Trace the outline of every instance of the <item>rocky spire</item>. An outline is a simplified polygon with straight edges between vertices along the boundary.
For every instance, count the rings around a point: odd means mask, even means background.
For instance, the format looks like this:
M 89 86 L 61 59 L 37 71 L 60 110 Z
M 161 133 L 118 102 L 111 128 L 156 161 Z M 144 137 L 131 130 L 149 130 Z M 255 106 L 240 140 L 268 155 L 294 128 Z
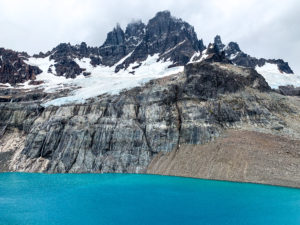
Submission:
M 220 35 L 217 35 L 214 39 L 214 43 L 216 50 L 220 52 L 223 51 L 223 50 L 225 46 L 222 42 Z
M 150 19 L 145 29 L 145 33 L 144 37 L 141 42 L 136 48 L 129 58 L 128 58 L 120 65 L 116 68 L 116 72 L 122 68 L 126 68 L 132 63 L 142 61 L 146 59 L 149 55 L 160 54 L 160 60 L 170 60 L 174 62 L 174 66 L 177 65 L 184 65 L 188 62 L 195 52 L 201 51 L 204 47 L 203 42 L 199 42 L 196 34 L 193 27 L 187 23 L 180 19 L 173 17 L 169 11 L 163 11 L 157 13 L 154 18 Z
M 139 21 L 135 21 L 128 24 L 125 31 L 125 35 L 126 39 L 133 37 L 138 37 L 144 35 L 144 30 L 146 26 L 141 20 L 137 20 Z
M 141 42 L 144 37 L 145 33 L 145 29 L 146 25 L 139 20 L 128 24 L 125 31 L 125 39 L 127 50 L 127 52 L 130 52 L 134 50 L 137 45 Z
M 124 32 L 120 26 L 120 24 L 117 24 L 113 31 L 109 32 L 107 35 L 107 36 L 106 40 L 102 46 L 107 46 L 105 47 L 112 45 L 120 45 L 124 44 L 125 40 L 125 36 Z
M 226 46 L 225 51 L 227 56 L 229 56 L 234 55 L 240 52 L 241 52 L 239 45 L 235 42 L 231 42 Z
M 202 39 L 198 41 L 198 48 L 200 52 L 201 52 L 206 49 L 206 45 L 205 47 L 204 43 Z
M 117 24 L 117 26 L 110 32 L 107 35 L 106 41 L 104 43 L 99 49 L 99 53 L 103 59 L 103 64 L 108 66 L 112 66 L 125 56 L 127 53 L 125 43 L 125 34 L 119 24 Z

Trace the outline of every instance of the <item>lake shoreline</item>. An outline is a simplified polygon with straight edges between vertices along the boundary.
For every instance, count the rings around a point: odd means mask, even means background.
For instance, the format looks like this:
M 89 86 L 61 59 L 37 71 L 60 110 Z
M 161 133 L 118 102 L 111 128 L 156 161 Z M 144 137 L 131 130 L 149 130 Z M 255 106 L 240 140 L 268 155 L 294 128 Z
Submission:
M 123 175 L 152 176 L 176 178 L 190 179 L 206 181 L 226 182 L 240 184 L 249 184 L 267 186 L 284 188 L 299 189 L 300 189 L 300 187 L 294 186 L 288 186 L 272 184 L 263 183 L 247 182 L 237 181 L 217 179 L 212 179 L 196 177 L 182 176 L 170 175 L 160 174 L 140 173 L 91 173 L 54 173 L 34 172 L 0 172 L 0 174 L 20 174 L 39 175 L 88 175 Z

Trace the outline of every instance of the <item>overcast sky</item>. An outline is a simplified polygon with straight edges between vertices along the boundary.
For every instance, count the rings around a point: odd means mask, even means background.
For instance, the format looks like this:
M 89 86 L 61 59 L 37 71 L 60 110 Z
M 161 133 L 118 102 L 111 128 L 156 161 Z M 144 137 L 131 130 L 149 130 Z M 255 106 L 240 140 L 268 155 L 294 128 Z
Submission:
M 75 44 L 85 41 L 90 46 L 100 46 L 104 42 L 107 33 L 119 22 L 124 29 L 131 20 L 140 19 L 145 23 L 159 11 L 164 10 L 170 10 L 173 16 L 181 18 L 194 26 L 199 38 L 203 38 L 205 45 L 211 42 L 216 34 L 220 34 L 224 42 L 235 41 L 239 43 L 241 49 L 253 56 L 269 58 L 282 58 L 289 62 L 294 72 L 300 74 L 300 67 L 298 63 L 300 56 L 300 0 L 30 0 L 0 0 L 0 46 L 20 51 L 26 51 L 31 54 L 49 50 L 62 42 L 68 42 Z

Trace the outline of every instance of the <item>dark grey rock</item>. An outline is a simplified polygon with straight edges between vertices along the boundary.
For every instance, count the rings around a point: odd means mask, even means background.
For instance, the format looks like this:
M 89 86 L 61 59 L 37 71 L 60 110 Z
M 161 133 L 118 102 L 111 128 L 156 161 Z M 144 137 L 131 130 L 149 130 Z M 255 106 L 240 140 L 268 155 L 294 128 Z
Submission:
M 277 90 L 276 91 L 281 94 L 283 95 L 290 96 L 300 96 L 300 87 L 295 87 L 292 85 L 288 85 L 286 86 L 279 86 Z
M 145 60 L 149 54 L 150 55 L 159 54 L 160 57 L 159 60 L 170 60 L 174 62 L 174 66 L 180 65 L 184 65 L 189 62 L 190 59 L 195 52 L 200 51 L 204 48 L 203 42 L 199 41 L 193 27 L 187 23 L 181 20 L 171 16 L 170 11 L 164 11 L 156 14 L 156 16 L 150 20 L 145 28 L 145 34 L 141 42 L 135 49 L 129 58 L 128 58 L 120 65 L 116 68 L 116 72 L 123 68 L 127 68 L 131 63 L 138 62 Z
M 265 59 L 261 58 L 259 59 L 251 56 L 245 53 L 240 49 L 239 45 L 235 42 L 231 42 L 225 47 L 224 48 L 221 39 L 218 35 L 217 38 L 217 45 L 222 47 L 222 52 L 224 49 L 225 53 L 225 56 L 235 64 L 239 66 L 249 67 L 250 68 L 254 68 L 254 70 L 256 66 L 260 66 L 260 67 L 268 63 L 276 64 L 278 67 L 279 71 L 284 72 L 290 74 L 294 73 L 293 72 L 289 66 L 287 62 L 285 62 L 281 59 L 276 59 L 278 60 L 272 59 Z
M 56 107 L 40 108 L 36 105 L 24 105 L 23 102 L 0 105 L 0 115 L 3 119 L 1 126 L 7 129 L 15 128 L 26 131 L 27 137 L 25 147 L 12 164 L 11 170 L 23 171 L 58 172 L 102 172 L 137 173 L 144 172 L 153 158 L 160 152 L 166 153 L 178 148 L 182 144 L 201 144 L 206 143 L 218 136 L 225 127 L 233 127 L 245 120 L 255 124 L 262 124 L 266 125 L 274 121 L 278 124 L 278 119 L 272 111 L 277 111 L 273 102 L 261 104 L 256 97 L 246 93 L 247 88 L 259 91 L 269 91 L 270 89 L 262 77 L 251 69 L 240 69 L 228 64 L 202 62 L 197 64 L 189 64 L 185 69 L 185 73 L 171 77 L 152 81 L 142 87 L 138 87 L 115 96 L 103 96 L 99 100 L 84 104 Z M 235 97 L 229 97 L 235 93 L 245 93 L 239 94 Z
M 25 53 L 21 53 L 10 50 L 4 49 L 5 48 L 0 48 L 0 83 L 8 83 L 12 85 L 15 85 L 19 83 L 22 83 L 28 80 L 34 80 L 36 79 L 36 75 L 40 74 L 42 71 L 37 67 L 29 65 L 25 62 L 28 57 L 29 56 Z

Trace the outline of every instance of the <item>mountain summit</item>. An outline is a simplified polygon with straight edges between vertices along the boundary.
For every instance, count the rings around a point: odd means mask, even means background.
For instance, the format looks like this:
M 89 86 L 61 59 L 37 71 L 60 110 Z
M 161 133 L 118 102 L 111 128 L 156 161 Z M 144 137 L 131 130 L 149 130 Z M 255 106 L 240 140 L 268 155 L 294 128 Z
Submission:
M 145 24 L 141 21 L 136 21 L 129 24 L 124 31 L 119 24 L 108 33 L 105 41 L 100 47 L 90 47 L 84 42 L 78 45 L 73 45 L 65 43 L 60 44 L 50 51 L 30 57 L 27 53 L 18 53 L 11 50 L 1 49 L 0 54 L 0 82 L 15 85 L 36 79 L 40 82 L 32 82 L 29 84 L 39 84 L 45 81 L 39 74 L 51 80 L 55 79 L 51 76 L 56 76 L 68 78 L 75 78 L 81 75 L 86 76 L 95 74 L 100 75 L 103 71 L 104 67 L 109 68 L 104 71 L 114 73 L 124 73 L 136 75 L 142 71 L 151 64 L 151 71 L 160 74 L 164 74 L 164 71 L 170 68 L 178 68 L 189 63 L 198 62 L 205 60 L 212 61 L 231 63 L 235 65 L 257 69 L 262 73 L 275 73 L 281 79 L 280 74 L 294 74 L 288 63 L 280 59 L 258 59 L 247 54 L 242 51 L 237 43 L 231 42 L 227 45 L 223 44 L 220 35 L 215 36 L 214 42 L 205 47 L 202 40 L 198 38 L 193 26 L 182 20 L 175 17 L 168 11 L 157 12 L 157 14 Z M 276 88 L 278 85 L 270 85 Z M 293 81 L 293 76 L 289 79 Z M 292 84 L 289 80 L 287 84 Z

